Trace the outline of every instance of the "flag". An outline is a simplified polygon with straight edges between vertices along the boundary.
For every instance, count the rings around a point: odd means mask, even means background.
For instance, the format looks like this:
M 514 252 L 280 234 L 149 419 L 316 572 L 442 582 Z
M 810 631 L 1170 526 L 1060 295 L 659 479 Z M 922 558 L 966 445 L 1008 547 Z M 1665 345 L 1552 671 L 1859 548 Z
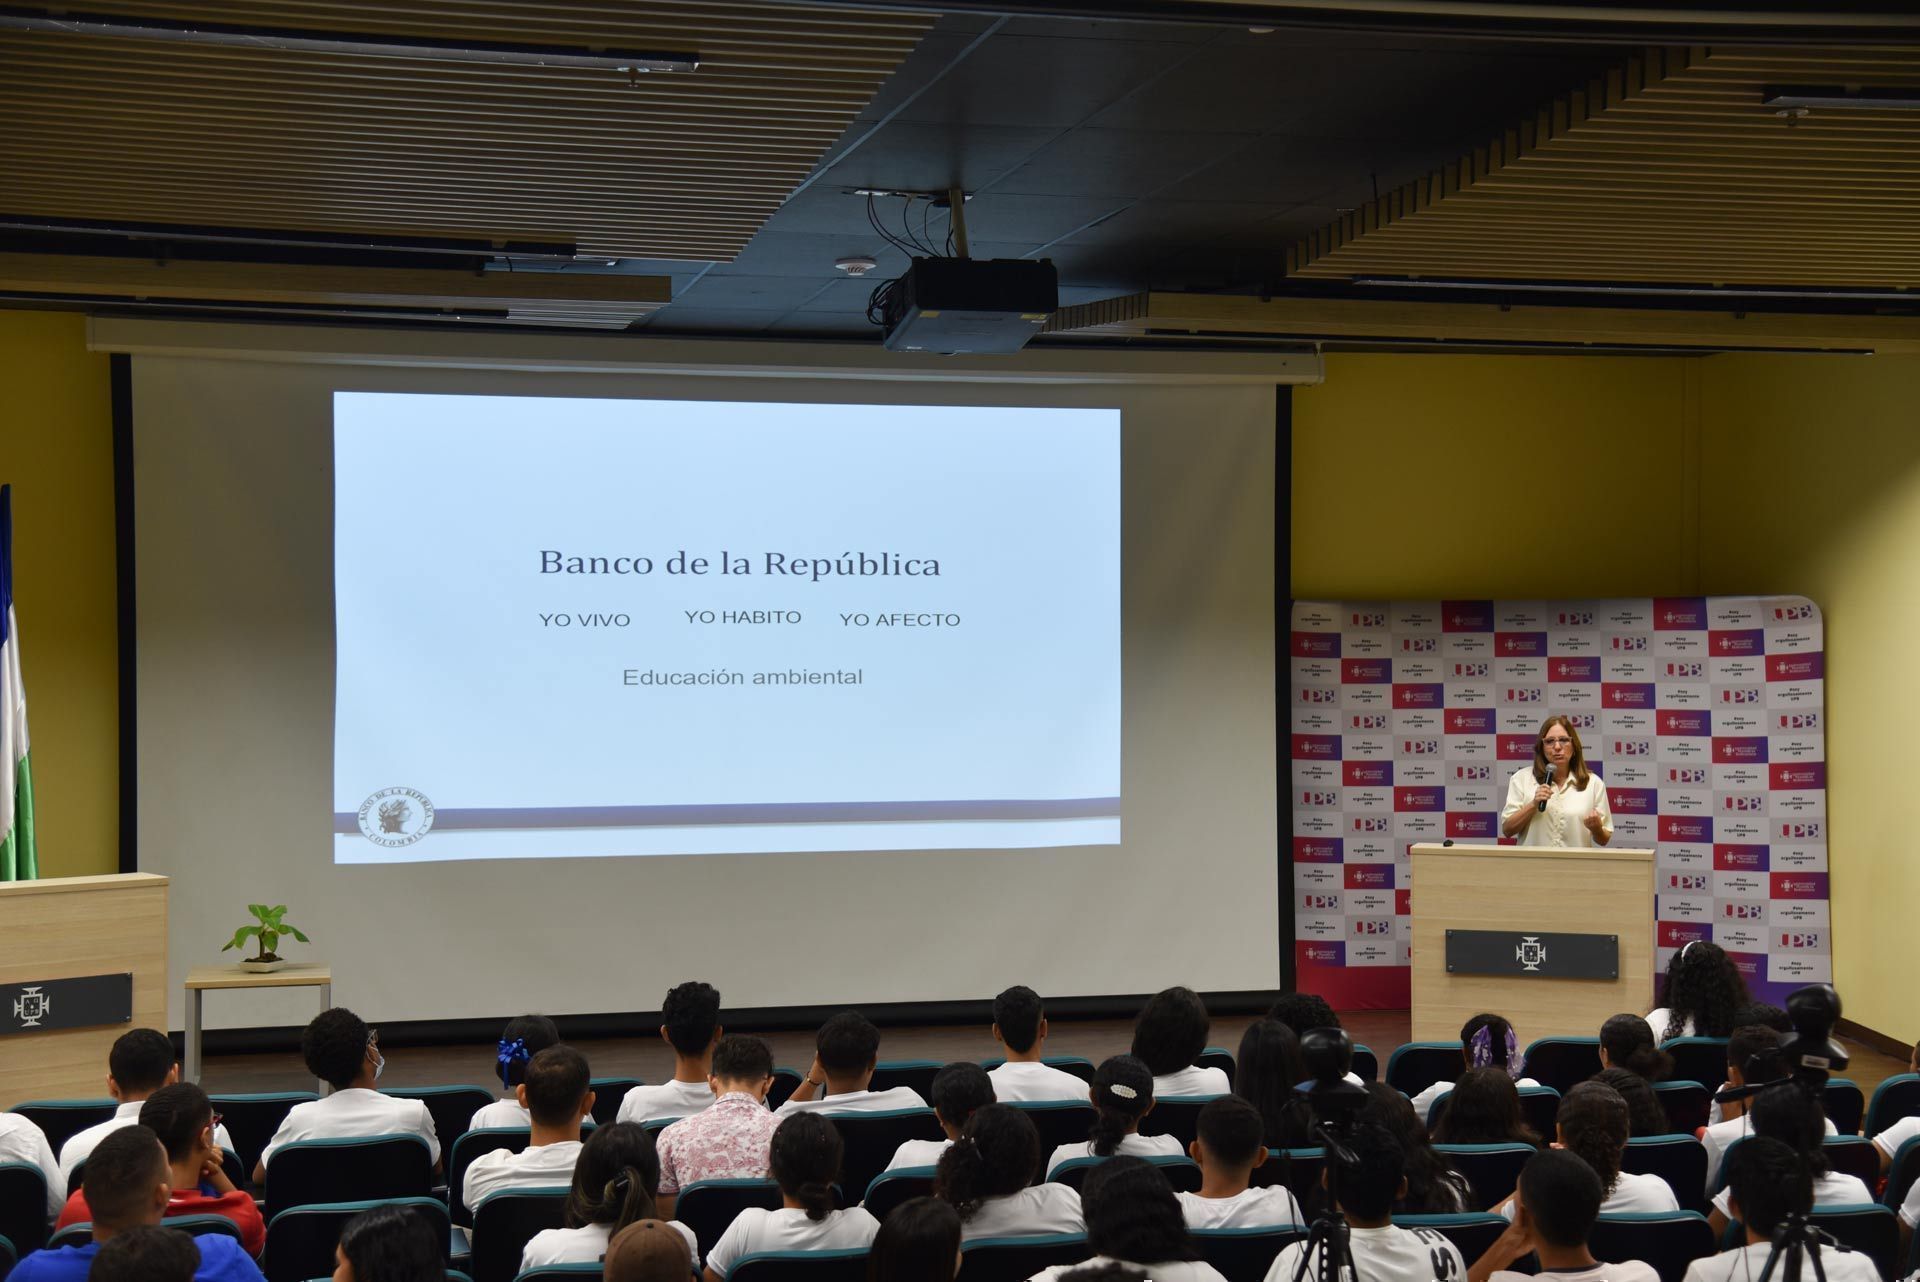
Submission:
M 33 800 L 25 699 L 21 678 L 19 632 L 13 606 L 11 494 L 9 486 L 0 486 L 0 881 L 35 879 L 38 874 L 33 818 Z

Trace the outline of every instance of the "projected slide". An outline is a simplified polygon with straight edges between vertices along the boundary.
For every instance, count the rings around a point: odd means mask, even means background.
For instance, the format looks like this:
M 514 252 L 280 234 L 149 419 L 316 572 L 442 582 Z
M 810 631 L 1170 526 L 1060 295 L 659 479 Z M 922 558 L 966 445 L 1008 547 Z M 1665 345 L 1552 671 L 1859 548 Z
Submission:
M 1035 847 L 1117 843 L 1121 835 L 1120 424 L 1118 410 L 624 400 L 340 392 L 334 398 L 336 675 L 333 831 L 336 863 L 793 851 Z

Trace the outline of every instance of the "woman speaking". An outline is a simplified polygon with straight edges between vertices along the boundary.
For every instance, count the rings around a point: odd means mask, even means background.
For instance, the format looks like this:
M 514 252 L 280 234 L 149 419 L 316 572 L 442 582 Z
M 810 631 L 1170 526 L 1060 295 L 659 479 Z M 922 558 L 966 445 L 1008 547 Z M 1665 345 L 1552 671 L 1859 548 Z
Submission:
M 1533 764 L 1513 774 L 1501 818 L 1501 833 L 1526 847 L 1589 847 L 1608 844 L 1614 832 L 1605 782 L 1588 771 L 1577 732 L 1565 716 L 1548 717 L 1535 743 Z

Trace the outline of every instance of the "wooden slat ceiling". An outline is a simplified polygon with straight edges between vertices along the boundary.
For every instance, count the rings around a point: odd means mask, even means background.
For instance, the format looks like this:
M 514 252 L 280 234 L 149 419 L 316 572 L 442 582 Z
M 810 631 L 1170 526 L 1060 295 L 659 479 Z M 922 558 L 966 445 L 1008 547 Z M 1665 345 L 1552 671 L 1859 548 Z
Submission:
M 1892 49 L 1822 50 L 1714 47 L 1647 50 L 1607 77 L 1557 101 L 1443 170 L 1387 194 L 1300 242 L 1289 254 L 1289 272 L 1308 277 L 1388 276 L 1852 287 L 1920 286 L 1920 112 L 1817 109 L 1796 122 L 1781 118 L 1762 102 L 1764 86 L 1844 85 L 1920 89 L 1920 51 Z
M 691 52 L 702 60 L 698 71 L 628 76 L 615 72 L 208 46 L 105 37 L 0 31 L 0 213 L 37 217 L 573 245 L 583 254 L 660 259 L 731 260 L 869 100 L 932 23 L 932 16 L 775 4 L 471 3 L 413 0 L 379 6 L 316 0 L 206 5 L 113 0 L 114 14 L 359 34 Z

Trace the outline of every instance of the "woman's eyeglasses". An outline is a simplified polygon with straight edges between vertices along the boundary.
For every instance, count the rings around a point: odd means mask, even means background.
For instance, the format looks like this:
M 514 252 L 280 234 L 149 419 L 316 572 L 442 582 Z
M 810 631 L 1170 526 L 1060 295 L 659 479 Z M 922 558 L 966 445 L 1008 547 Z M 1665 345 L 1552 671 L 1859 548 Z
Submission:
M 1569 737 L 1555 737 L 1542 740 L 1544 746 L 1566 746 L 1571 745 L 1572 741 Z

